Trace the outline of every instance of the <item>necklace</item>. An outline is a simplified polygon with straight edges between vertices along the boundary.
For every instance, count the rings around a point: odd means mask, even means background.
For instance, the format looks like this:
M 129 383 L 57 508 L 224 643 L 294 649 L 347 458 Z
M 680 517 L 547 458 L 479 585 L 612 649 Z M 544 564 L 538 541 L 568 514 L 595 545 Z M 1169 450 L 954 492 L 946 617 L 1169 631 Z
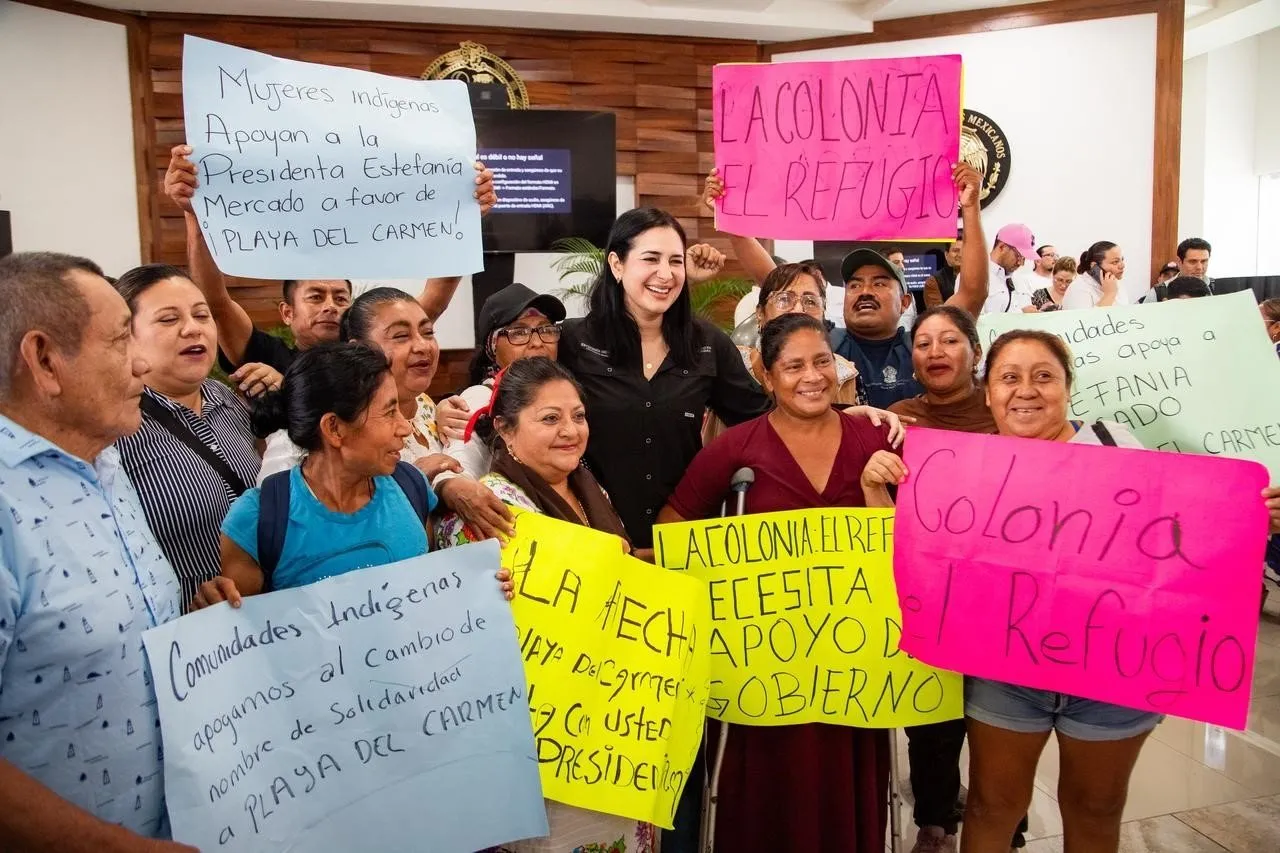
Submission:
M 580 516 L 587 525 L 590 526 L 590 520 L 584 506 L 570 488 L 568 496 L 572 506 L 578 512 Z

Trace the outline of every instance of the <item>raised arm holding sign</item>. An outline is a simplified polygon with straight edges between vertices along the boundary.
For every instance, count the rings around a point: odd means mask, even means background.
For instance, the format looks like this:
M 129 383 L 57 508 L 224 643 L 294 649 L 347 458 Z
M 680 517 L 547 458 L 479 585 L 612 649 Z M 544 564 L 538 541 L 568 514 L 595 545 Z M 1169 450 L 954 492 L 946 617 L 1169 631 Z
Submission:
M 1039 330 L 1056 335 L 1070 347 L 1077 379 L 1069 401 L 1070 417 L 1091 421 L 1099 418 L 1123 423 L 1150 449 L 1250 459 L 1263 463 L 1271 473 L 1271 482 L 1280 484 L 1280 395 L 1255 390 L 1280 388 L 1280 362 L 1258 321 L 1257 305 L 1252 292 L 1239 292 L 1206 299 L 1172 300 L 1157 304 L 1021 315 L 983 314 L 979 322 L 983 344 L 988 344 L 1002 333 L 1019 327 Z
M 218 267 L 228 274 L 276 278 L 353 277 L 402 278 L 465 274 L 481 269 L 479 211 L 473 203 L 475 135 L 465 84 L 458 81 L 416 81 L 281 59 L 188 36 L 184 45 L 183 85 L 187 136 L 197 152 L 200 184 L 194 199 L 194 213 Z
M 961 57 L 956 55 L 832 62 L 718 65 L 713 70 L 713 112 L 716 161 L 727 195 L 718 210 L 717 226 L 732 233 L 786 239 L 899 240 L 951 238 L 956 234 L 956 193 L 951 179 L 952 167 L 959 160 Z

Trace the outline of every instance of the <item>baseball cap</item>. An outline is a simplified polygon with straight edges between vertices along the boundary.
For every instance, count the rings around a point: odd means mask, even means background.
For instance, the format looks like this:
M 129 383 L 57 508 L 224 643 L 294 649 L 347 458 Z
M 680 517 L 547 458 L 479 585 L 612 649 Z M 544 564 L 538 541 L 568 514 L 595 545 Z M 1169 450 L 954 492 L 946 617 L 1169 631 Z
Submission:
M 1036 257 L 1034 236 L 1029 228 L 1022 224 L 1011 224 L 1003 227 L 996 233 L 996 240 L 1014 248 L 1025 260 Z
M 894 277 L 905 292 L 906 284 L 902 271 L 883 256 L 873 250 L 863 248 L 854 250 L 844 257 L 841 267 L 842 283 L 847 284 L 857 270 L 864 266 L 875 266 L 884 270 Z
M 481 340 L 487 340 L 493 332 L 519 318 L 527 310 L 533 307 L 553 322 L 559 322 L 565 319 L 566 309 L 560 300 L 549 294 L 539 294 L 520 283 L 513 283 L 489 296 L 482 305 L 479 316 L 478 332 Z

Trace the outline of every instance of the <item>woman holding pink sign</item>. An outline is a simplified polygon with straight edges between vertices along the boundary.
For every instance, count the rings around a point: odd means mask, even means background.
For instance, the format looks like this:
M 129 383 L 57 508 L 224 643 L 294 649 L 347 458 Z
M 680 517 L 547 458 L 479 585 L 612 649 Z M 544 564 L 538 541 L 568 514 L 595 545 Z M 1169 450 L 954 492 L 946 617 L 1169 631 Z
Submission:
M 1008 840 L 1031 801 L 1038 761 L 1051 732 L 1057 732 L 1061 760 L 1058 791 L 1067 849 L 1087 853 L 1113 853 L 1118 849 L 1121 817 L 1127 797 L 1129 779 L 1147 736 L 1163 718 L 1160 714 L 1059 693 L 970 677 L 966 679 L 966 715 L 971 754 L 970 786 L 961 845 L 961 853 L 983 853 L 1007 849 Z M 1034 439 L 1132 447 L 1142 446 L 1124 428 L 1112 423 L 1085 425 L 1067 419 L 1073 373 L 1071 354 L 1059 337 L 1036 331 L 1012 331 L 996 339 L 986 357 L 984 399 L 999 435 Z M 899 456 L 878 452 L 865 468 L 862 481 L 869 505 L 892 506 L 888 487 L 904 482 L 909 473 Z M 1280 525 L 1280 488 L 1264 491 L 1274 532 Z

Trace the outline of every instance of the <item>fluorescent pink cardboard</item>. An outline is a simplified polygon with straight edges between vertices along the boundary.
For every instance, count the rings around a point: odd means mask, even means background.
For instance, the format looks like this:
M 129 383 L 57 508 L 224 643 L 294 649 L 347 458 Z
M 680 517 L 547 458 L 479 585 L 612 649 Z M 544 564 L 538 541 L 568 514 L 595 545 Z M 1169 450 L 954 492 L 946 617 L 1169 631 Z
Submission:
M 957 232 L 957 197 L 950 173 L 958 160 L 961 129 L 961 59 L 960 55 L 827 62 L 719 65 L 713 69 L 713 114 L 716 163 L 726 187 L 717 212 L 717 227 L 730 233 L 784 239 L 851 240 L 924 240 L 954 238 Z
M 1245 727 L 1252 678 L 1268 517 L 1260 493 L 1269 480 L 1266 469 L 1256 462 L 912 428 L 904 446 L 909 478 L 899 491 L 895 528 L 895 571 L 904 619 L 901 648 L 928 664 L 972 675 L 1238 728 Z

